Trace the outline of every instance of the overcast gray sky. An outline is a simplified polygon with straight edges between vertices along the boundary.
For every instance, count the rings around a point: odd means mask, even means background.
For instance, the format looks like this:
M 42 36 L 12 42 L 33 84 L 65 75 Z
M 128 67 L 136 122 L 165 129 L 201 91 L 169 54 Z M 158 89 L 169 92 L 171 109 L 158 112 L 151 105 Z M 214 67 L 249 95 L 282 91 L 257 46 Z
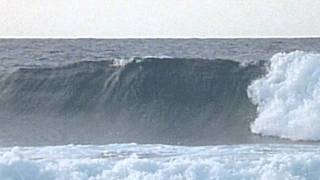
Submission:
M 140 37 L 233 37 L 300 36 L 320 36 L 320 1 L 316 0 L 0 0 L 0 37 L 80 37 L 113 38 Z

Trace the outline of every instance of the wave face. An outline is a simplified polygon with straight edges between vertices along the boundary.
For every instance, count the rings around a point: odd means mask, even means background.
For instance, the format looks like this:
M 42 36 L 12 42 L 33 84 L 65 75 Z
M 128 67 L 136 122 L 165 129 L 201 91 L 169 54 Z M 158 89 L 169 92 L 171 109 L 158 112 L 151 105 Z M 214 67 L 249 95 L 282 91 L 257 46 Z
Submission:
M 320 58 L 320 54 L 302 52 L 301 50 L 289 53 L 278 53 L 271 58 L 269 67 L 266 75 L 252 83 L 249 88 L 248 91 L 249 96 L 258 107 L 258 116 L 251 126 L 252 132 L 267 135 L 276 136 L 284 138 L 288 138 L 294 140 L 320 140 Z
M 95 144 L 116 142 L 171 143 L 199 144 L 204 143 L 239 143 L 252 142 L 256 140 L 250 133 L 250 121 L 254 120 L 256 111 L 255 107 L 247 97 L 247 88 L 251 81 L 264 74 L 265 69 L 263 63 L 259 63 L 243 66 L 237 62 L 226 60 L 184 59 L 170 58 L 147 58 L 137 61 L 133 60 L 122 66 L 115 66 L 113 61 L 85 61 L 57 67 L 46 67 L 20 68 L 14 72 L 2 76 L 0 86 L 1 121 L 7 131 L 0 133 L 2 144 L 15 143 L 24 145 L 37 144 L 91 143 Z

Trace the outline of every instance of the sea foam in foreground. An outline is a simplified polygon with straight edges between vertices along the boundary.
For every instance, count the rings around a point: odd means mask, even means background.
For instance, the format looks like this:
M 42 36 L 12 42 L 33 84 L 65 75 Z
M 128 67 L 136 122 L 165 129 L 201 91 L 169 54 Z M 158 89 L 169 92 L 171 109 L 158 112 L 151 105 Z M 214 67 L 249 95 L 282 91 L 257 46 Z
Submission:
M 124 144 L 116 144 L 104 146 L 76 146 L 70 145 L 66 146 L 34 148 L 9 148 L 0 150 L 0 179 L 31 180 L 97 180 L 140 179 L 149 180 L 153 179 L 166 180 L 181 180 L 188 179 L 192 180 L 205 179 L 251 179 L 274 180 L 297 179 L 318 179 L 320 175 L 320 147 L 316 146 L 280 145 L 242 145 L 220 146 L 187 147 L 181 146 L 151 145 Z

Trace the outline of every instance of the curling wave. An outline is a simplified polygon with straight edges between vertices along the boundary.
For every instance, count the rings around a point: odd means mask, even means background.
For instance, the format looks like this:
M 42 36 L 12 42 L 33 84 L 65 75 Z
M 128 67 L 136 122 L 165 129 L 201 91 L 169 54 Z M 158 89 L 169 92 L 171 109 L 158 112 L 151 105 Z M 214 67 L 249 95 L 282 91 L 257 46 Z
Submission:
M 101 144 L 119 142 L 203 144 L 253 143 L 271 140 L 253 135 L 252 133 L 279 137 L 294 140 L 320 140 L 319 110 L 320 94 L 320 54 L 298 51 L 290 53 L 280 53 L 273 56 L 267 63 L 263 61 L 256 61 L 259 63 L 245 65 L 231 60 L 218 60 L 171 58 L 166 57 L 132 58 L 126 61 L 84 61 L 57 67 L 38 67 L 20 68 L 15 71 L 2 75 L 0 82 L 0 117 L 1 123 L 7 131 L 0 132 L 1 140 L 0 144 L 12 143 L 11 139 L 18 139 L 17 144 L 45 144 L 86 143 Z
M 168 143 L 200 144 L 207 143 L 236 143 L 252 142 L 252 136 L 249 129 L 250 123 L 255 117 L 256 109 L 247 97 L 247 88 L 251 81 L 264 74 L 264 63 L 250 64 L 244 66 L 237 62 L 229 60 L 218 60 L 166 58 L 143 58 L 137 63 L 128 62 L 117 66 L 114 61 L 102 61 L 80 62 L 60 67 L 47 67 L 21 68 L 3 77 L 0 83 L 0 114 L 4 125 L 11 129 L 8 133 L 0 134 L 0 136 L 9 136 L 9 138 L 2 138 L 4 144 L 12 142 L 10 138 L 18 139 L 24 144 L 55 144 L 55 142 L 64 143 L 94 143 L 94 144 L 115 142 Z M 11 130 L 15 126 L 17 130 Z

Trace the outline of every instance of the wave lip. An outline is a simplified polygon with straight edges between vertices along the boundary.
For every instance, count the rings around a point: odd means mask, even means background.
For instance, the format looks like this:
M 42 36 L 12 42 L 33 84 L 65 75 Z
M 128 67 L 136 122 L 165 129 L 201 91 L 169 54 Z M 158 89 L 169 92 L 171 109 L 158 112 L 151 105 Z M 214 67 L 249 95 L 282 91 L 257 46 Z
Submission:
M 152 56 L 138 57 L 132 56 L 134 57 L 126 58 L 116 58 L 112 59 L 112 63 L 111 66 L 114 67 L 123 67 L 129 64 L 134 62 L 137 63 L 143 62 L 146 59 L 175 59 L 169 56 Z
M 289 53 L 279 53 L 273 56 L 270 60 L 270 66 L 266 75 L 263 77 L 253 82 L 248 89 L 248 94 L 253 103 L 257 105 L 258 116 L 251 126 L 252 132 L 264 135 L 276 136 L 293 140 L 320 140 L 320 69 L 320 54 L 303 52 L 302 50 Z

